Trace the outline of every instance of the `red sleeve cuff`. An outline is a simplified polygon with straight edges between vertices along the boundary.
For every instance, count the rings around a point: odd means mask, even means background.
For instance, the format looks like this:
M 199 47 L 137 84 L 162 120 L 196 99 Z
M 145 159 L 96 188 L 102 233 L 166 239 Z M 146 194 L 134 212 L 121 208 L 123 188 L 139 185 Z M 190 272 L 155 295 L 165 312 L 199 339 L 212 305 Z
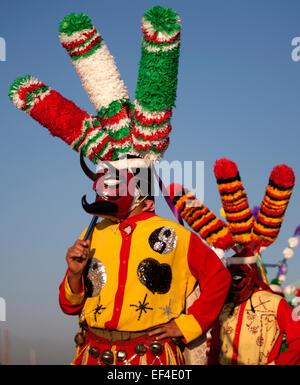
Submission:
M 76 315 L 80 314 L 85 302 L 84 297 L 84 292 L 83 283 L 82 286 L 82 290 L 80 294 L 76 294 L 72 293 L 67 280 L 68 270 L 70 269 L 67 269 L 67 271 L 63 280 L 59 287 L 59 303 L 61 308 L 63 312 L 69 315 Z

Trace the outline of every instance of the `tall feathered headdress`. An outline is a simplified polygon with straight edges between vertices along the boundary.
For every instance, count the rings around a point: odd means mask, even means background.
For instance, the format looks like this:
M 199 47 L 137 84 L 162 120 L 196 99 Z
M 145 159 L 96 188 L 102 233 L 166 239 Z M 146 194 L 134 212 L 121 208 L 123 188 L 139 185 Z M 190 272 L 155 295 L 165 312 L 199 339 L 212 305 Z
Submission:
M 218 186 L 223 208 L 226 216 L 227 224 L 218 218 L 189 191 L 181 185 L 171 184 L 168 188 L 171 198 L 180 214 L 190 227 L 196 231 L 201 237 L 204 240 L 213 247 L 225 250 L 232 248 L 236 251 L 240 250 L 244 247 L 250 247 L 259 257 L 259 251 L 262 246 L 266 247 L 272 244 L 276 239 L 280 231 L 281 226 L 292 192 L 295 181 L 294 171 L 286 165 L 278 165 L 274 167 L 270 175 L 263 199 L 255 220 L 248 203 L 247 196 L 241 180 L 237 165 L 232 161 L 224 158 L 215 162 L 214 171 Z M 234 263 L 235 259 L 231 257 L 230 262 Z
M 180 41 L 180 19 L 173 9 L 155 6 L 146 11 L 142 20 L 142 29 L 143 33 L 140 64 L 134 102 L 130 102 L 128 92 L 120 75 L 114 59 L 101 36 L 86 14 L 71 14 L 65 17 L 60 24 L 59 35 L 62 46 L 66 49 L 88 95 L 96 110 L 96 115 L 91 115 L 79 108 L 72 102 L 31 75 L 17 78 L 10 87 L 9 96 L 14 105 L 28 114 L 49 130 L 52 135 L 61 138 L 73 149 L 81 153 L 96 164 L 100 157 L 108 161 L 120 159 L 124 154 L 139 157 L 151 161 L 159 160 L 169 144 L 169 136 L 171 129 L 170 120 L 176 96 L 177 78 Z

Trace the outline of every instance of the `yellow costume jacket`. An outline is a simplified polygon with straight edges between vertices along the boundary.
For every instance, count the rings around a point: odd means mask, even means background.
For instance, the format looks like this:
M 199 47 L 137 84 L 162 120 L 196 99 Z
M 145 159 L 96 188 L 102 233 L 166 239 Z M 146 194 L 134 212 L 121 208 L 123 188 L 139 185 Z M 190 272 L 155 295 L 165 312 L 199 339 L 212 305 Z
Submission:
M 186 343 L 198 337 L 212 325 L 221 310 L 226 298 L 231 282 L 230 274 L 214 252 L 201 241 L 199 237 L 176 222 L 162 218 L 152 213 L 142 213 L 115 224 L 108 220 L 104 220 L 96 225 L 91 238 L 90 257 L 89 268 L 84 276 L 82 292 L 78 294 L 73 294 L 68 284 L 67 273 L 60 287 L 59 299 L 62 310 L 68 314 L 80 314 L 80 322 L 84 322 L 90 327 L 122 331 L 143 331 L 174 318 L 184 337 Z M 192 292 L 197 281 L 200 283 L 201 295 L 188 310 L 188 314 L 184 314 L 186 297 Z

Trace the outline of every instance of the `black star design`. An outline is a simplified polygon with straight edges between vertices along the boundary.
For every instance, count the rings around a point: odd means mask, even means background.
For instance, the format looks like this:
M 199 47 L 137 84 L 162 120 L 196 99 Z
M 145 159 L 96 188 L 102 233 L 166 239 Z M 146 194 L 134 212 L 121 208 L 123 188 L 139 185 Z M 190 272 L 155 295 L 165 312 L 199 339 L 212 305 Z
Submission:
M 95 322 L 97 321 L 96 317 L 97 319 L 97 314 L 99 314 L 100 315 L 102 310 L 106 309 L 102 304 L 98 304 L 94 311 L 94 314 Z
M 143 312 L 147 313 L 147 310 L 153 310 L 153 308 L 149 307 L 146 306 L 150 303 L 148 302 L 146 302 L 147 294 L 146 294 L 144 298 L 143 303 L 140 302 L 142 301 L 138 301 L 139 303 L 139 305 L 136 305 L 132 304 L 129 306 L 133 307 L 137 307 L 136 311 L 140 311 L 140 313 L 138 319 L 139 321 Z

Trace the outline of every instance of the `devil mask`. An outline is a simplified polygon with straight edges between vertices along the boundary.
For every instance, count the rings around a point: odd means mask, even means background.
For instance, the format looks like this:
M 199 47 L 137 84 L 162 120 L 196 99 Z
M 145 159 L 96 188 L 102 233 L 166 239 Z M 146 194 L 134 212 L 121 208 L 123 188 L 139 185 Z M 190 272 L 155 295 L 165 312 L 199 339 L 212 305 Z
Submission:
M 82 205 L 85 211 L 90 214 L 103 217 L 115 218 L 119 220 L 126 218 L 130 212 L 142 202 L 149 194 L 149 178 L 143 178 L 144 175 L 140 168 L 136 168 L 132 170 L 126 167 L 124 168 L 117 168 L 110 162 L 104 161 L 102 160 L 101 167 L 96 174 L 87 167 L 81 152 L 80 157 L 80 161 L 82 169 L 89 178 L 94 181 L 93 189 L 96 191 L 96 201 L 93 203 L 88 203 L 85 196 L 82 197 Z M 151 170 L 146 169 L 148 176 Z M 141 183 L 143 187 L 146 183 L 146 188 L 141 187 Z M 146 180 L 145 184 L 140 182 Z
M 244 264 L 238 265 L 230 265 L 228 268 L 230 273 L 232 277 L 232 281 L 228 297 L 228 302 L 242 303 L 250 297 L 254 290 L 256 282 L 258 282 L 258 270 L 256 264 Z
M 259 281 L 259 275 L 257 266 L 256 261 L 257 257 L 253 256 L 253 252 L 251 247 L 244 246 L 239 249 L 236 254 L 227 260 L 227 266 L 230 273 L 232 277 L 232 281 L 228 297 L 227 302 L 241 303 L 248 299 L 254 291 L 256 283 L 260 282 Z

